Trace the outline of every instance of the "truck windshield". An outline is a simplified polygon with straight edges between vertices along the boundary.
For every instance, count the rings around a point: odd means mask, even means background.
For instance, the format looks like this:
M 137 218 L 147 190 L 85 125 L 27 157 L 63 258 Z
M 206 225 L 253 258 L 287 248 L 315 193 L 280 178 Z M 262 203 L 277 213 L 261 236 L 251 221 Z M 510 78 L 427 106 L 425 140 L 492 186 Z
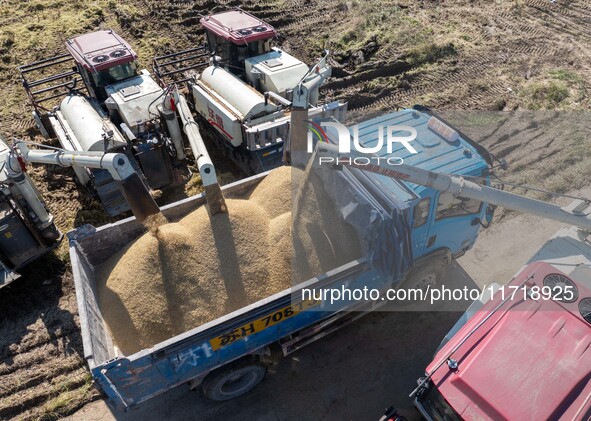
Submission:
M 458 413 L 452 408 L 444 398 L 436 387 L 432 386 L 419 398 L 419 403 L 431 418 L 436 421 L 462 421 L 462 419 Z
M 101 70 L 97 73 L 92 73 L 95 85 L 99 87 L 103 87 L 129 78 L 137 75 L 137 62 L 129 62 L 120 65 L 114 66 L 110 68 Z

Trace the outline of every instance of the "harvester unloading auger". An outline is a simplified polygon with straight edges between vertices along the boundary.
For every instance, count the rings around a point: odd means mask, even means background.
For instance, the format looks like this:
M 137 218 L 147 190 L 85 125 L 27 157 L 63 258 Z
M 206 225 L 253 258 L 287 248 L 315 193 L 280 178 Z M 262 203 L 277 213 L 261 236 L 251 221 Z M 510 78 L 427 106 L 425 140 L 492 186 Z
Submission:
M 160 209 L 154 199 L 150 189 L 124 153 L 93 151 L 71 151 L 39 145 L 41 149 L 29 149 L 30 142 L 16 140 L 10 149 L 4 141 L 0 141 L 0 180 L 2 193 L 0 203 L 1 223 L 0 231 L 4 231 L 4 238 L 0 243 L 0 288 L 21 277 L 17 270 L 59 245 L 62 235 L 55 225 L 52 216 L 34 185 L 26 173 L 26 163 L 36 163 L 71 167 L 76 170 L 87 168 L 107 171 L 124 198 L 129 208 L 139 222 L 143 222 L 149 217 L 160 213 Z M 227 211 L 224 198 L 218 182 L 217 175 L 196 124 L 192 118 L 186 102 L 182 96 L 175 92 L 176 96 L 169 95 L 166 102 L 173 110 L 177 109 L 185 132 L 190 142 L 205 190 L 206 202 L 210 216 Z M 169 125 L 177 128 L 180 136 L 180 128 L 175 114 Z
M 310 99 L 313 95 L 331 74 L 331 69 L 326 62 L 330 52 L 326 51 L 325 56 L 303 76 L 293 92 L 290 127 L 290 136 L 285 147 L 284 156 L 285 162 L 300 167 L 305 166 L 307 155 L 308 124 L 310 103 Z
M 186 100 L 183 95 L 179 94 L 175 88 L 169 102 L 165 101 L 166 103 L 170 103 L 172 107 L 176 107 L 179 116 L 183 125 L 183 130 L 190 144 L 199 172 L 204 189 L 210 215 L 214 215 L 221 212 L 226 213 L 227 209 L 223 195 L 217 177 L 216 171 L 202 138 L 198 125 L 193 118 L 189 107 Z
M 591 233 L 591 204 L 589 200 L 579 199 L 564 207 L 551 203 L 526 197 L 489 186 L 477 184 L 460 176 L 439 173 L 401 163 L 393 164 L 384 159 L 371 159 L 376 158 L 354 151 L 345 153 L 339 152 L 338 146 L 327 142 L 317 142 L 316 152 L 310 164 L 314 166 L 316 157 L 329 158 L 324 161 L 325 165 L 345 166 L 375 173 L 423 186 L 430 187 L 441 192 L 449 193 L 455 197 L 460 197 L 477 200 L 496 206 L 502 206 L 508 209 L 531 214 L 569 224 L 578 227 L 587 233 Z M 444 123 L 438 120 L 439 125 L 445 125 Z M 304 143 L 300 141 L 300 145 Z
M 16 140 L 12 151 L 8 156 L 6 164 L 12 178 L 19 178 L 26 170 L 25 163 L 36 163 L 57 165 L 61 166 L 94 168 L 107 170 L 112 177 L 117 183 L 131 210 L 138 221 L 142 222 L 151 215 L 158 214 L 160 210 L 148 189 L 130 163 L 126 155 L 122 153 L 87 152 L 67 151 L 60 149 L 30 149 L 25 142 Z M 35 205 L 35 212 L 42 218 L 49 218 L 49 213 L 44 209 Z M 25 190 L 27 199 L 34 203 L 33 191 Z
M 16 140 L 11 148 L 2 141 L 0 145 L 0 170 L 2 186 L 2 198 L 0 202 L 3 237 L 0 242 L 0 288 L 19 278 L 18 270 L 54 248 L 61 242 L 62 234 L 55 225 L 53 217 L 27 173 L 26 163 L 38 163 L 81 168 L 106 169 L 117 184 L 121 192 L 138 221 L 142 222 L 151 215 L 158 214 L 160 210 L 148 188 L 130 163 L 126 155 L 121 153 L 84 152 L 68 151 L 57 148 L 31 149 L 27 146 L 28 142 Z
M 82 167 L 107 170 L 118 185 L 132 212 L 138 221 L 142 222 L 151 215 L 158 214 L 160 210 L 149 189 L 124 153 L 116 153 L 67 151 L 62 149 L 28 149 L 26 142 L 17 141 L 8 159 L 7 167 L 13 171 L 24 171 L 24 163 L 30 162 L 34 163 L 51 164 L 76 168 Z M 165 104 L 170 104 L 172 111 L 176 108 L 183 124 L 183 129 L 192 148 L 205 191 L 207 203 L 210 215 L 214 215 L 220 212 L 227 212 L 224 198 L 220 188 L 215 169 L 204 144 L 197 125 L 192 117 L 187 103 L 184 97 L 176 91 L 166 97 Z M 172 125 L 179 126 L 175 117 Z

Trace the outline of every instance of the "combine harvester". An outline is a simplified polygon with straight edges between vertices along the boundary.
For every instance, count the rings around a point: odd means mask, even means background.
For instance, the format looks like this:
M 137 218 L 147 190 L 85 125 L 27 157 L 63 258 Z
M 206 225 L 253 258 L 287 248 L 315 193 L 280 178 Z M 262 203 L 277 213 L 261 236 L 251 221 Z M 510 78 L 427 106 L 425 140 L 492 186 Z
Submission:
M 224 212 L 226 208 L 213 165 L 184 97 L 176 91 L 161 89 L 146 70 L 137 71 L 137 56 L 130 46 L 111 30 L 96 32 L 76 37 L 65 43 L 69 53 L 20 67 L 23 84 L 35 109 L 32 114 L 42 133 L 47 137 L 51 134 L 57 137 L 62 148 L 29 149 L 26 142 L 18 141 L 11 150 L 3 141 L 0 145 L 0 159 L 3 163 L 1 176 L 4 187 L 2 198 L 4 219 L 1 228 L 6 231 L 1 237 L 0 288 L 20 276 L 15 271 L 56 246 L 62 237 L 26 172 L 25 162 L 72 167 L 79 181 L 97 194 L 108 214 L 112 216 L 131 211 L 139 222 L 160 211 L 153 198 L 154 190 L 175 186 L 187 180 L 189 175 L 183 143 L 186 138 L 192 149 L 207 197 L 210 213 Z M 29 76 L 74 63 L 72 69 L 31 81 Z M 45 104 L 60 99 L 59 105 L 49 109 Z
M 0 196 L 1 217 L 0 222 L 0 288 L 21 277 L 16 271 L 56 247 L 62 239 L 62 235 L 53 222 L 53 218 L 27 173 L 26 163 L 38 163 L 51 165 L 68 166 L 78 169 L 85 167 L 107 171 L 139 222 L 144 221 L 146 217 L 158 213 L 159 209 L 146 186 L 130 163 L 125 154 L 119 153 L 85 152 L 70 152 L 55 148 L 30 150 L 26 142 L 18 141 L 11 148 L 0 138 L 0 180 L 2 192 Z
M 347 212 L 343 218 L 365 241 L 362 257 L 273 295 L 141 351 L 128 356 L 117 351 L 103 317 L 104 310 L 98 307 L 96 267 L 146 230 L 132 218 L 98 228 L 85 226 L 69 233 L 70 251 L 80 316 L 85 357 L 98 387 L 103 390 L 115 407 L 126 410 L 181 384 L 188 384 L 192 389 L 201 385 L 206 396 L 215 400 L 226 400 L 242 395 L 258 384 L 266 373 L 265 357 L 275 348 L 287 355 L 383 305 L 383 300 L 367 301 L 343 300 L 335 302 L 299 299 L 304 288 L 316 290 L 346 287 L 350 289 L 372 288 L 384 291 L 392 287 L 422 287 L 437 283 L 453 256 L 460 256 L 475 243 L 482 225 L 493 217 L 490 204 L 538 214 L 587 229 L 591 229 L 591 218 L 582 210 L 586 205 L 567 209 L 470 182 L 469 177 L 489 178 L 493 170 L 491 156 L 468 138 L 426 110 L 408 109 L 384 116 L 359 124 L 359 143 L 370 147 L 381 126 L 404 125 L 413 127 L 419 136 L 413 144 L 418 153 L 410 155 L 402 145 L 392 153 L 405 159 L 406 166 L 370 166 L 364 171 L 344 165 L 340 171 L 326 170 L 331 174 L 328 198 L 339 205 L 355 204 L 354 212 Z M 177 220 L 204 203 L 205 197 L 201 195 L 162 208 L 162 213 L 171 221 Z M 246 198 L 254 187 L 266 177 L 265 173 L 223 187 L 222 192 Z M 331 144 L 319 142 L 317 151 L 324 157 L 340 157 Z M 294 145 L 306 144 L 306 139 L 292 139 Z M 335 133 L 328 130 L 330 142 L 336 141 Z
M 33 116 L 40 130 L 46 137 L 55 136 L 65 151 L 80 152 L 124 153 L 147 186 L 153 190 L 165 189 L 184 183 L 190 177 L 183 145 L 183 138 L 170 90 L 164 90 L 155 81 L 147 70 L 138 70 L 137 55 L 128 43 L 111 30 L 102 30 L 69 39 L 66 43 L 67 53 L 19 67 L 23 85 L 34 108 Z M 100 199 L 108 214 L 114 216 L 128 211 L 129 207 L 109 172 L 104 170 L 77 166 L 74 170 L 80 183 L 89 187 Z M 58 102 L 57 107 L 49 105 Z M 201 156 L 198 150 L 195 157 Z
M 310 67 L 281 49 L 272 46 L 272 39 L 278 34 L 271 25 L 240 9 L 236 9 L 202 17 L 200 22 L 206 33 L 207 45 L 154 58 L 154 72 L 163 87 L 172 83 L 187 84 L 201 128 L 212 134 L 215 145 L 235 162 L 243 172 L 249 175 L 267 171 L 283 164 L 285 143 L 290 138 L 290 120 L 294 105 L 294 91 L 305 88 L 307 84 L 314 83 L 315 87 L 306 93 L 310 118 L 322 118 L 333 117 L 342 122 L 346 117 L 347 105 L 337 101 L 321 106 L 318 100 L 319 87 L 331 74 L 331 67 L 327 64 L 328 52 L 316 65 Z M 204 69 L 198 74 L 194 74 L 197 69 Z
M 53 218 L 29 176 L 23 171 L 24 163 L 18 159 L 4 139 L 0 136 L 0 196 L 0 289 L 21 277 L 18 271 L 36 259 L 58 246 L 62 239 L 62 235 L 54 223 Z

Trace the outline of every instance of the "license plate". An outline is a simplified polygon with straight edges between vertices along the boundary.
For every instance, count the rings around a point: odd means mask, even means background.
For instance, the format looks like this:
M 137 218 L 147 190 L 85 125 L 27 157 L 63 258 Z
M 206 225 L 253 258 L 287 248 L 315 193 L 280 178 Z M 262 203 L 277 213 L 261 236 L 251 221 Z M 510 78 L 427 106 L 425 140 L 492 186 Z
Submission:
M 296 303 L 290 305 L 244 325 L 239 327 L 210 340 L 209 342 L 213 350 L 218 350 L 239 340 L 250 335 L 260 332 L 268 328 L 294 316 L 305 310 L 320 304 L 320 301 L 311 300 L 307 300 Z

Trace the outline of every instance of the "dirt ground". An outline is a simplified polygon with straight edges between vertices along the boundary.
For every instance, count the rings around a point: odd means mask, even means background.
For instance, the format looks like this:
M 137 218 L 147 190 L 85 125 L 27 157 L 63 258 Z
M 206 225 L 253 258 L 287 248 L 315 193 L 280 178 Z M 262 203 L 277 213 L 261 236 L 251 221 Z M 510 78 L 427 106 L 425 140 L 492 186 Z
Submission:
M 248 419 L 266 421 L 333 420 L 377 421 L 387 407 L 394 406 L 412 421 L 418 419 L 408 395 L 431 358 L 441 339 L 453 325 L 461 313 L 455 312 L 396 313 L 376 312 L 364 317 L 340 331 L 289 356 L 271 368 L 263 382 L 249 394 L 231 401 L 220 403 L 210 401 L 203 397 L 200 391 L 190 391 L 183 385 L 127 413 L 114 412 L 102 401 L 93 402 L 71 416 L 67 421 L 158 421 L 163 420 L 186 421 L 194 420 L 213 421 L 222 420 L 233 421 Z
M 323 98 L 348 100 L 351 122 L 418 103 L 432 107 L 509 164 L 509 169 L 499 171 L 500 181 L 534 186 L 563 193 L 588 186 L 591 173 L 588 111 L 590 107 L 591 61 L 590 39 L 591 7 L 586 1 L 505 0 L 413 1 L 269 0 L 247 1 L 118 1 L 5 0 L 0 10 L 0 88 L 4 98 L 0 107 L 0 134 L 43 141 L 33 124 L 15 66 L 61 52 L 65 37 L 109 26 L 122 34 L 139 52 L 142 64 L 149 68 L 152 56 L 203 43 L 203 37 L 198 25 L 199 15 L 238 5 L 273 24 L 280 34 L 278 45 L 311 64 L 325 47 L 332 51 L 333 78 L 321 89 Z M 65 243 L 57 252 L 29 267 L 21 280 L 0 291 L 0 419 L 53 419 L 64 415 L 99 397 L 83 362 L 75 298 Z M 64 168 L 35 167 L 31 173 L 63 232 L 87 222 L 98 225 L 111 221 L 86 191 L 75 184 L 72 171 Z M 310 359 L 347 346 L 360 351 L 357 332 L 372 328 L 368 324 L 349 328 L 343 339 L 334 338 L 305 350 Z M 392 393 L 402 393 L 418 373 L 445 329 L 431 331 L 413 368 L 404 378 L 392 379 Z M 372 334 L 386 359 L 390 334 L 405 338 L 413 333 L 407 329 L 390 332 L 379 322 Z M 327 403 L 326 419 L 332 419 L 334 414 L 360 414 L 350 398 L 340 412 L 333 412 L 334 404 Z M 484 261 L 503 257 L 476 246 L 474 268 L 482 267 Z M 501 227 L 522 224 L 511 212 L 499 210 L 496 223 Z M 514 189 L 518 192 L 547 200 L 551 195 L 530 190 Z M 412 339 L 404 339 L 399 348 L 412 349 Z M 366 390 L 377 391 L 381 388 L 374 381 Z M 488 231 L 478 244 L 489 244 Z M 329 376 L 335 366 L 328 365 L 323 375 Z M 232 403 L 223 413 L 239 407 Z M 271 389 L 278 387 L 275 379 L 270 381 Z M 199 189 L 196 181 L 188 194 Z M 343 397 L 329 397 L 342 404 Z M 351 380 L 360 385 L 364 378 Z M 377 315 L 370 320 L 383 320 Z

